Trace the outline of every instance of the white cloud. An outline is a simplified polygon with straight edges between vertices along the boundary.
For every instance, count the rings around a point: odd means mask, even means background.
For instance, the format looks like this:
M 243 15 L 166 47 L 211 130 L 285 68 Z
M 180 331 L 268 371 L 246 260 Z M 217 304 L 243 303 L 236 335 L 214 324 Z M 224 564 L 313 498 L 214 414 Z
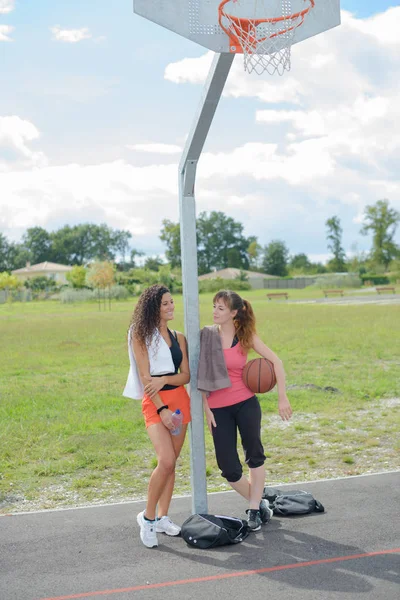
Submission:
M 235 103 L 229 107 L 233 130 L 227 142 L 222 135 L 199 160 L 196 194 L 198 211 L 220 209 L 246 225 L 246 235 L 258 235 L 263 245 L 272 237 L 286 239 L 291 252 L 322 253 L 326 248 L 324 221 L 335 213 L 341 217 L 344 231 L 349 228 L 357 235 L 364 207 L 385 196 L 400 210 L 400 178 L 397 170 L 400 160 L 400 55 L 395 40 L 381 36 L 400 16 L 399 7 L 363 21 L 345 12 L 341 27 L 298 45 L 293 50 L 293 70 L 281 78 L 255 78 L 243 73 L 241 58 L 237 57 L 226 86 L 225 96 L 258 100 L 242 103 L 235 118 Z M 39 132 L 33 124 L 18 117 L 6 117 L 0 120 L 0 146 L 6 149 L 7 160 L 0 157 L 0 230 L 18 239 L 28 226 L 39 224 L 50 229 L 83 221 L 108 222 L 112 227 L 127 228 L 142 240 L 137 245 L 157 254 L 163 248 L 158 240 L 161 219 L 178 219 L 178 177 L 176 164 L 167 164 L 181 149 L 178 145 L 159 142 L 133 143 L 124 147 L 131 150 L 148 154 L 152 164 L 145 166 L 130 164 L 144 159 L 134 154 L 130 162 L 120 160 L 89 165 L 79 164 L 47 165 L 45 156 L 36 150 L 40 141 Z M 197 59 L 185 59 L 166 67 L 165 78 L 176 83 L 204 84 L 212 58 L 210 52 Z M 242 110 L 254 115 L 254 127 L 243 129 Z M 236 130 L 240 144 L 232 146 Z M 313 243 L 319 232 L 322 241 Z
M 18 239 L 27 227 L 37 224 L 53 229 L 66 223 L 93 222 L 106 222 L 113 227 L 128 229 L 136 236 L 157 240 L 162 217 L 166 210 L 165 203 L 168 198 L 172 205 L 177 197 L 177 175 L 175 166 L 154 165 L 140 168 L 120 160 L 112 162 L 93 165 L 83 165 L 73 164 L 58 166 L 51 166 L 0 173 L 0 187 L 2 191 L 0 203 L 0 230 L 5 231 L 13 238 Z M 175 203 L 176 209 L 178 204 L 177 198 Z M 177 217 L 177 209 L 173 216 Z
M 155 143 L 148 143 L 146 144 L 140 144 L 126 145 L 126 149 L 142 152 L 156 154 L 164 154 L 168 155 L 173 154 L 177 154 L 182 152 L 182 148 L 179 146 L 171 144 Z
M 373 202 L 373 193 L 378 199 L 389 186 L 393 203 L 400 205 L 400 190 L 397 171 L 400 158 L 400 57 L 399 48 L 400 6 L 366 19 L 358 19 L 346 11 L 342 11 L 342 26 L 337 28 L 295 46 L 292 51 L 292 72 L 281 77 L 252 77 L 244 73 L 240 56 L 236 57 L 224 91 L 225 96 L 257 99 L 266 105 L 266 109 L 256 111 L 256 120 L 265 139 L 264 143 L 251 141 L 228 153 L 202 157 L 199 172 L 207 171 L 210 178 L 224 175 L 237 178 L 244 177 L 259 181 L 272 181 L 278 179 L 292 186 L 310 188 L 322 198 L 339 198 L 341 203 L 360 207 L 364 205 L 366 187 L 369 199 Z M 204 83 L 212 58 L 211 52 L 198 58 L 186 59 L 167 66 L 164 78 L 176 83 Z
M 0 0 L 0 14 L 7 14 L 13 11 L 15 7 L 15 0 Z
M 346 11 L 342 11 L 342 26 L 295 45 L 292 50 L 292 72 L 281 77 L 265 75 L 261 77 L 244 73 L 242 55 L 236 56 L 223 94 L 229 97 L 256 98 L 270 105 L 282 102 L 298 105 L 305 105 L 312 98 L 323 106 L 352 101 L 363 91 L 373 91 L 375 86 L 370 80 L 368 70 L 373 68 L 373 63 L 379 61 L 376 65 L 376 69 L 384 69 L 389 77 L 392 60 L 398 66 L 398 47 L 400 43 L 400 7 L 391 9 L 368 19 L 358 19 Z M 198 58 L 187 58 L 168 65 L 165 70 L 165 79 L 180 84 L 185 83 L 204 84 L 214 53 L 208 52 Z
M 398 7 L 391 7 L 384 12 L 365 19 L 356 19 L 348 13 L 344 13 L 346 20 L 350 21 L 353 28 L 361 32 L 362 34 L 371 36 L 376 41 L 385 46 L 393 45 L 399 47 L 400 47 L 400 37 L 399 33 L 400 27 L 400 11 Z
M 0 171 L 7 171 L 13 168 L 24 168 L 32 166 L 42 166 L 48 163 L 42 152 L 35 152 L 29 148 L 28 143 L 38 139 L 40 135 L 39 131 L 32 123 L 17 116 L 8 116 L 6 117 L 0 117 Z M 7 161 L 2 158 L 2 149 L 12 153 L 13 159 Z
M 77 43 L 83 40 L 92 38 L 92 35 L 89 29 L 85 27 L 78 29 L 63 29 L 59 25 L 49 28 L 52 33 L 52 40 L 70 43 Z
M 0 41 L 7 41 L 5 42 L 13 41 L 11 37 L 9 37 L 9 34 L 14 30 L 14 26 L 4 25 L 0 25 Z

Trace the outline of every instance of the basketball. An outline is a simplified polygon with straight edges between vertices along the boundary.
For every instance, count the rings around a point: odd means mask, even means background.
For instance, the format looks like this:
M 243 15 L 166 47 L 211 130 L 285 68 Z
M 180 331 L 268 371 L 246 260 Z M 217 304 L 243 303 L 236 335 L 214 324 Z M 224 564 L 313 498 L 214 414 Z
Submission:
M 254 393 L 266 393 L 272 390 L 276 384 L 276 378 L 273 364 L 268 360 L 264 358 L 257 358 L 249 361 L 244 367 L 242 376 L 244 384 Z

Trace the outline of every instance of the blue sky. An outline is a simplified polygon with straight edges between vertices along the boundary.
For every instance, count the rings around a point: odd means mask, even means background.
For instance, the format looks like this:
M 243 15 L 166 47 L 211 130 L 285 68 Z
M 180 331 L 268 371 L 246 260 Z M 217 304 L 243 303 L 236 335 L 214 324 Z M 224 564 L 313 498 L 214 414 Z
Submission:
M 158 237 L 162 218 L 178 220 L 177 163 L 194 115 L 211 58 L 207 50 L 133 14 L 131 0 L 104 1 L 72 0 L 68 2 L 0 0 L 0 232 L 17 241 L 28 227 L 39 225 L 51 231 L 67 223 L 106 222 L 112 227 L 127 228 L 133 233 L 133 245 L 151 255 L 165 251 Z M 341 218 L 346 249 L 369 249 L 370 240 L 359 235 L 364 207 L 384 197 L 400 209 L 399 161 L 400 157 L 400 35 L 400 3 L 387 0 L 342 0 L 342 26 L 292 48 L 292 70 L 281 78 L 244 75 L 240 57 L 236 59 L 201 159 L 196 190 L 198 210 L 221 210 L 245 224 L 246 235 L 257 235 L 262 245 L 275 238 L 284 239 L 292 253 L 305 252 L 315 259 L 327 257 L 324 222 L 334 214 Z

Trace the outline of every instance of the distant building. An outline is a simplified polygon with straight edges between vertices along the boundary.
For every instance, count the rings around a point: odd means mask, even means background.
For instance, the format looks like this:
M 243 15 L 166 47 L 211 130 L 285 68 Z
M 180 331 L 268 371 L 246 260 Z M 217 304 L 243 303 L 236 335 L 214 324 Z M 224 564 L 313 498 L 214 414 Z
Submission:
M 268 274 L 244 270 L 241 270 L 237 268 L 226 268 L 221 270 L 212 272 L 202 275 L 198 277 L 199 281 L 205 280 L 209 280 L 219 278 L 226 280 L 233 280 L 239 278 L 241 273 L 245 274 L 248 282 L 251 286 L 253 288 L 259 289 L 264 287 L 263 282 L 266 279 L 274 279 L 275 277 Z
M 46 261 L 38 264 L 32 265 L 28 262 L 24 268 L 17 269 L 12 271 L 12 274 L 22 281 L 39 276 L 45 276 L 53 280 L 58 284 L 67 284 L 66 274 L 72 270 L 72 266 L 63 265 Z

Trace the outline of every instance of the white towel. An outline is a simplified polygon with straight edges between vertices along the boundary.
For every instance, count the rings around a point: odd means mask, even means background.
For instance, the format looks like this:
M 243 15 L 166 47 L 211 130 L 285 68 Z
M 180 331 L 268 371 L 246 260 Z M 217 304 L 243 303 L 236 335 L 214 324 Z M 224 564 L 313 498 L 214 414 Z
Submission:
M 150 376 L 161 375 L 175 372 L 175 368 L 170 349 L 168 345 L 158 330 L 156 330 L 150 343 L 146 344 L 148 352 L 150 367 Z M 126 385 L 123 392 L 123 396 L 133 399 L 142 399 L 144 395 L 144 387 L 140 378 L 132 347 L 131 338 L 132 332 L 130 327 L 128 334 L 128 352 L 130 363 L 130 367 Z

